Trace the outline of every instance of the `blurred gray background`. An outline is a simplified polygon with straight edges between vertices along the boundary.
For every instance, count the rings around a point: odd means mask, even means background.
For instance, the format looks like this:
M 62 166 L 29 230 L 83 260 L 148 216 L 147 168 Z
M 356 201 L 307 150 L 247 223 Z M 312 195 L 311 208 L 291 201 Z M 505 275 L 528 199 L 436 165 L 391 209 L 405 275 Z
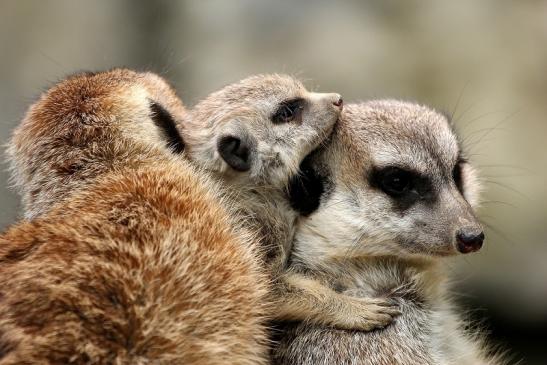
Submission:
M 254 1 L 160 1 L 98 0 L 30 1 L 2 0 L 0 4 L 0 139 L 5 142 L 31 102 L 44 90 L 65 75 L 82 70 L 99 70 L 120 66 L 156 71 L 171 80 L 186 104 L 191 105 L 213 90 L 250 74 L 264 72 L 283 72 L 298 75 L 311 88 L 342 93 L 347 102 L 382 97 L 410 99 L 453 113 L 470 158 L 481 170 L 485 188 L 484 203 L 480 216 L 488 227 L 486 247 L 480 253 L 446 262 L 456 281 L 459 301 L 466 311 L 489 331 L 492 342 L 508 349 L 515 361 L 522 360 L 521 364 L 547 364 L 547 358 L 547 94 L 547 1 L 472 0 L 454 1 Z M 4 228 L 18 218 L 18 197 L 9 189 L 5 167 L 1 174 L 0 226 Z

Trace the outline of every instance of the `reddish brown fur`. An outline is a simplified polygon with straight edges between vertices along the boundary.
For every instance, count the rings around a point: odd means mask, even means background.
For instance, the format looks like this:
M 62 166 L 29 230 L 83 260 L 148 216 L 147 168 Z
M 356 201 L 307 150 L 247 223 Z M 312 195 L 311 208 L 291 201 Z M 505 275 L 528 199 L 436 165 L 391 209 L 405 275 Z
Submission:
M 30 108 L 20 126 L 15 130 L 8 152 L 11 158 L 15 185 L 21 190 L 26 217 L 34 217 L 42 213 L 76 189 L 83 187 L 85 182 L 108 171 L 152 160 L 149 151 L 154 137 L 159 140 L 158 131 L 142 128 L 134 133 L 122 133 L 128 128 L 139 128 L 150 113 L 147 102 L 143 102 L 142 97 L 162 103 L 176 119 L 181 120 L 186 110 L 166 81 L 151 73 L 138 73 L 123 69 L 117 69 L 108 72 L 80 74 L 69 78 L 51 88 Z M 147 95 L 137 94 L 143 89 Z M 127 102 L 134 98 L 133 105 Z
M 264 363 L 264 342 L 265 284 L 248 234 L 234 228 L 238 226 L 223 208 L 216 186 L 181 157 L 172 155 L 155 132 L 139 128 L 149 117 L 149 110 L 139 109 L 143 97 L 166 101 L 174 99 L 171 89 L 157 76 L 115 69 L 109 73 L 73 77 L 48 91 L 30 110 L 15 136 L 11 151 L 27 208 L 41 207 L 30 215 L 39 217 L 13 227 L 0 237 L 0 345 L 0 364 L 72 363 L 77 364 L 257 364 Z M 184 111 L 182 104 L 172 101 L 164 105 L 177 119 Z M 24 135 L 38 136 L 32 146 L 23 140 Z M 125 128 L 135 128 L 130 139 L 119 132 Z M 135 93 L 134 84 L 145 86 L 146 94 Z

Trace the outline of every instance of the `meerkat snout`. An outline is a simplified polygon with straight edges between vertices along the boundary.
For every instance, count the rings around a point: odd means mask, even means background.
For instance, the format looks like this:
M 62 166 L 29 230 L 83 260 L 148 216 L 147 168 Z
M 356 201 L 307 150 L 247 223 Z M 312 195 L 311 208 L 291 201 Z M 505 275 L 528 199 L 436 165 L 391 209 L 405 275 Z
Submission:
M 335 102 L 333 104 L 341 109 L 343 108 L 343 99 L 342 97 L 338 97 L 340 98 Z
M 436 202 L 430 205 L 430 208 L 422 207 L 421 214 L 428 223 L 425 231 L 430 232 L 442 237 L 444 231 L 447 235 L 445 244 L 441 240 L 437 247 L 449 254 L 461 253 L 465 254 L 477 251 L 481 248 L 484 240 L 483 228 L 472 207 L 462 194 L 462 184 L 455 180 L 455 184 L 447 184 L 441 192 L 437 194 Z M 462 177 L 462 182 L 467 178 Z
M 343 99 L 341 95 L 337 93 L 310 93 L 310 100 L 320 103 L 324 101 L 328 104 L 332 104 L 333 106 L 341 112 L 343 108 Z
M 457 248 L 460 253 L 468 253 L 478 251 L 482 246 L 485 236 L 482 230 L 478 229 L 475 227 L 466 227 L 459 230 L 456 234 Z

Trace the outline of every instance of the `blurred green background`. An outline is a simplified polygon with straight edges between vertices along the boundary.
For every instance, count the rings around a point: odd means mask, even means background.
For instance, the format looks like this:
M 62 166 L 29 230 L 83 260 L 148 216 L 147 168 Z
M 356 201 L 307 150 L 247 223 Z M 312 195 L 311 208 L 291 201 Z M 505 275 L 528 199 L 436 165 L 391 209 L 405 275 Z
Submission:
M 547 1 L 472 0 L 454 1 L 255 1 L 163 1 L 97 0 L 31 1 L 1 0 L 0 5 L 0 138 L 4 143 L 28 106 L 44 89 L 67 74 L 82 70 L 99 70 L 120 66 L 156 71 L 172 81 L 187 105 L 191 105 L 213 90 L 250 74 L 265 72 L 283 72 L 298 75 L 310 88 L 342 93 L 346 101 L 390 97 L 414 100 L 453 113 L 471 160 L 481 169 L 485 190 L 481 216 L 487 226 L 487 245 L 480 253 L 446 262 L 455 279 L 458 299 L 468 314 L 487 328 L 492 343 L 499 344 L 523 364 L 547 364 L 547 358 L 547 99 Z M 0 226 L 5 227 L 18 218 L 18 197 L 8 187 L 8 172 L 1 171 L 1 193 Z

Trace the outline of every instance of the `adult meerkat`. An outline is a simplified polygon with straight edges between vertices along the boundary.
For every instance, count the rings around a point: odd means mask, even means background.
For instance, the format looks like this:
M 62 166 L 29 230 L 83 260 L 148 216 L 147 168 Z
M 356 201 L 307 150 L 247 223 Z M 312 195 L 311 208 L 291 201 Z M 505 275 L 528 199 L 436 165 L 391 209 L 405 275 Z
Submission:
M 410 103 L 387 100 L 347 106 L 327 148 L 319 151 L 303 164 L 308 178 L 293 184 L 294 205 L 309 215 L 302 219 L 297 231 L 290 261 L 291 269 L 315 279 L 344 294 L 369 297 L 380 296 L 390 297 L 400 303 L 401 315 L 389 327 L 373 332 L 346 331 L 322 327 L 307 323 L 287 323 L 280 325 L 278 344 L 273 352 L 274 364 L 426 365 L 471 364 L 494 364 L 497 360 L 486 358 L 481 340 L 466 333 L 449 299 L 443 257 L 480 250 L 485 235 L 474 213 L 478 200 L 479 186 L 475 172 L 466 159 L 447 118 L 429 108 Z M 309 192 L 315 194 L 316 204 L 309 204 L 310 200 Z
M 31 108 L 26 120 L 37 161 L 29 161 L 19 178 L 28 178 L 28 203 L 40 205 L 34 212 L 43 212 L 33 219 L 13 226 L 0 237 L 0 364 L 266 364 L 265 330 L 267 281 L 258 262 L 255 241 L 226 209 L 219 186 L 196 169 L 173 148 L 174 134 L 169 135 L 148 126 L 156 120 L 154 105 L 172 92 L 167 89 L 149 91 L 145 85 L 158 81 L 155 76 L 114 70 L 111 74 L 76 76 L 53 88 Z M 49 175 L 52 184 L 40 187 L 40 181 L 48 182 Z M 62 196 L 71 189 L 75 190 L 68 198 Z

